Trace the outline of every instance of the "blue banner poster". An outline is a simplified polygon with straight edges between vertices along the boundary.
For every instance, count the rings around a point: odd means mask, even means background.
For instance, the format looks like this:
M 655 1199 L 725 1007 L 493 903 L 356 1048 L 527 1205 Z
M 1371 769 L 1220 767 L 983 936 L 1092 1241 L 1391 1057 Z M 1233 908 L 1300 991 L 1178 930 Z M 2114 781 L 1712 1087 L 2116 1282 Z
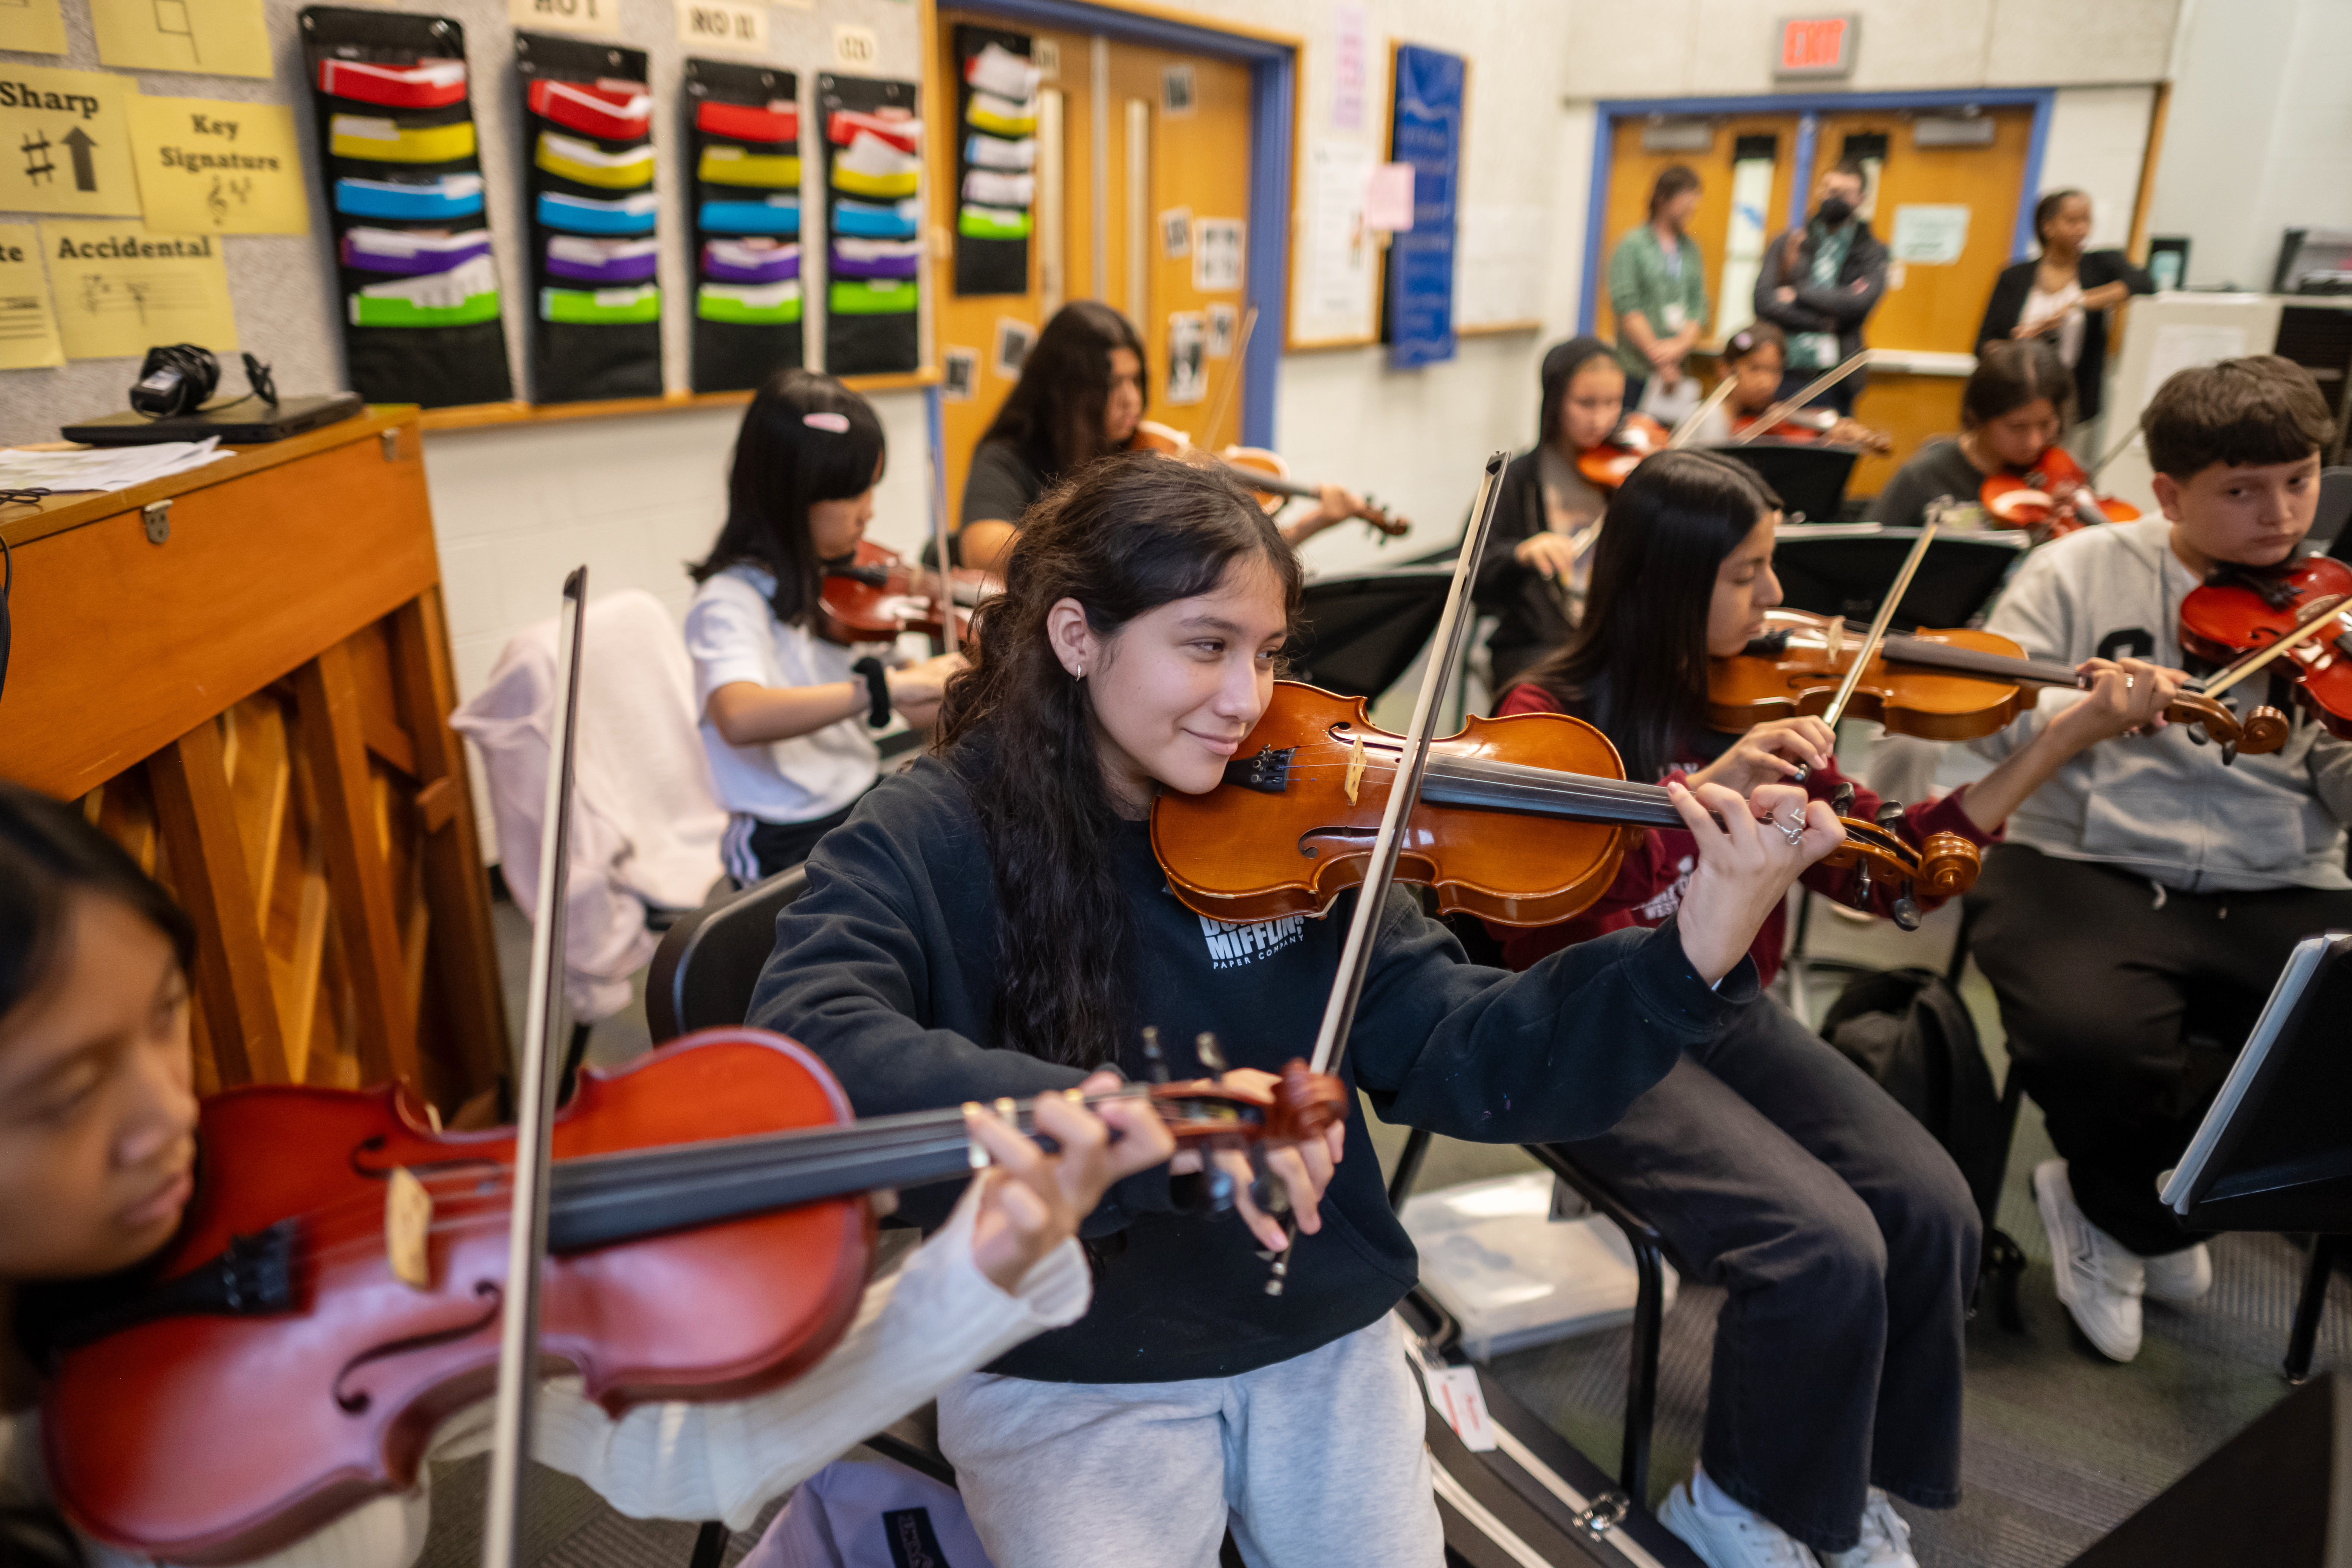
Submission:
M 1386 277 L 1386 331 L 1391 367 L 1407 368 L 1453 359 L 1457 350 L 1453 318 L 1455 236 L 1465 73 L 1464 58 L 1407 44 L 1397 48 L 1391 142 L 1391 158 L 1414 168 L 1414 227 L 1395 235 L 1389 251 Z

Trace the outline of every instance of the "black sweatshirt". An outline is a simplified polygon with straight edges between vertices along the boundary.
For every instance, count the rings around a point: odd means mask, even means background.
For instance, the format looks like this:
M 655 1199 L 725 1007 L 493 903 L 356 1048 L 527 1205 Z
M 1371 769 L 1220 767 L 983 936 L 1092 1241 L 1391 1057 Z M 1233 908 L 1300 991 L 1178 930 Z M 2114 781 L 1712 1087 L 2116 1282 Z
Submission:
M 992 1048 L 996 912 L 991 864 L 962 784 L 929 757 L 877 786 L 808 859 L 809 891 L 780 914 L 776 946 L 752 1001 L 750 1022 L 793 1037 L 825 1060 L 860 1115 L 877 1115 L 1067 1088 L 1084 1075 L 1008 1048 Z M 1594 1136 L 1759 990 L 1748 960 L 1712 993 L 1687 964 L 1672 921 L 1654 931 L 1618 933 L 1552 954 L 1521 975 L 1469 965 L 1453 936 L 1400 891 L 1391 896 L 1342 1070 L 1390 1120 L 1485 1142 L 1554 1142 Z M 1166 1166 L 1123 1180 L 1083 1228 L 1090 1238 L 1126 1232 L 1108 1251 L 1091 1311 L 1077 1323 L 1027 1342 L 989 1370 L 1037 1380 L 1119 1384 L 1233 1375 L 1306 1353 L 1381 1318 L 1417 1279 L 1416 1253 L 1389 1206 L 1359 1104 L 1351 1095 L 1345 1157 L 1321 1205 L 1322 1231 L 1298 1237 L 1284 1296 L 1265 1295 L 1268 1267 L 1237 1218 L 1175 1213 Z M 1310 1051 L 1353 906 L 1350 893 L 1325 917 L 1236 927 L 1202 919 L 1173 899 L 1139 823 L 1121 826 L 1112 858 L 1132 900 L 1132 1018 L 1158 1026 L 1176 1077 L 1194 1075 L 1193 1037 L 1213 1031 L 1231 1065 L 1272 1070 Z M 908 1194 L 906 1215 L 929 1227 L 943 1221 L 958 1189 L 939 1185 Z M 1137 1041 L 1125 1041 L 1118 1061 L 1131 1078 L 1144 1075 Z

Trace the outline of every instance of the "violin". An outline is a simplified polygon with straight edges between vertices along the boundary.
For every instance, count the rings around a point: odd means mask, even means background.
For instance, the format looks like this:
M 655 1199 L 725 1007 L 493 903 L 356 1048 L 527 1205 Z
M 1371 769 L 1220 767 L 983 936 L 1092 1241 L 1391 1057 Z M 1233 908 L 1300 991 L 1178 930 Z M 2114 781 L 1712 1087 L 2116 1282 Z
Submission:
M 1993 525 L 2028 530 L 2040 543 L 2095 523 L 2136 521 L 2141 514 L 2135 506 L 2092 490 L 2089 476 L 2063 447 L 2053 444 L 2021 471 L 2005 470 L 1988 476 L 1980 486 L 1979 500 Z
M 2185 651 L 2225 665 L 2202 684 L 2210 694 L 2266 666 L 2294 681 L 2294 701 L 2334 735 L 2352 738 L 2352 567 L 2327 556 L 2304 555 L 2270 570 L 2227 568 L 2182 599 L 2179 632 Z
M 1887 634 L 1856 687 L 1846 712 L 1876 720 L 1893 732 L 1944 742 L 1973 739 L 2000 731 L 2033 705 L 2042 687 L 2085 688 L 2090 684 L 2070 665 L 2024 658 L 2021 645 L 1996 634 L 1975 629 L 1922 630 L 1910 635 Z M 1862 641 L 1842 619 L 1778 608 L 1767 614 L 1767 632 L 1739 655 L 1710 660 L 1706 721 L 1717 729 L 1743 731 L 1760 721 L 1825 712 L 1849 670 Z M 2289 732 L 2285 716 L 2273 707 L 2258 707 L 2242 718 L 2205 693 L 2183 691 L 2164 710 L 2168 721 L 2198 726 L 2231 754 L 2276 752 Z
M 1818 442 L 1853 447 L 1880 454 L 1892 450 L 1892 437 L 1826 407 L 1798 408 L 1772 426 L 1759 429 L 1762 415 L 1735 415 L 1729 423 L 1733 434 L 1748 440 L 1767 439 L 1788 444 L 1811 444 Z
M 1509 927 L 1549 925 L 1574 916 L 1606 890 L 1642 828 L 1685 826 L 1664 785 L 1626 781 L 1617 751 L 1595 727 L 1562 714 L 1472 719 L 1455 736 L 1433 742 L 1417 799 L 1410 805 L 1394 876 L 1434 889 L 1441 913 L 1460 910 Z M 1243 922 L 1322 913 L 1339 894 L 1360 882 L 1401 752 L 1402 737 L 1373 725 L 1364 700 L 1278 680 L 1271 702 L 1213 789 L 1199 796 L 1163 792 L 1150 818 L 1152 846 L 1178 899 L 1202 916 Z M 1973 887 L 1980 860 L 1975 846 L 1956 834 L 1934 834 L 1918 849 L 1881 824 L 1843 818 L 1848 839 L 1821 863 L 1862 867 L 1864 899 L 1874 872 L 1923 896 L 1948 897 Z
M 1250 490 L 1262 509 L 1272 514 L 1292 499 L 1320 500 L 1320 488 L 1291 479 L 1286 460 L 1269 448 L 1229 445 L 1214 455 L 1194 445 L 1187 433 L 1149 419 L 1139 422 L 1126 448 L 1132 451 L 1149 451 L 1220 469 Z M 1413 525 L 1408 521 L 1392 514 L 1368 498 L 1349 515 L 1369 524 L 1383 539 L 1403 535 Z
M 829 641 L 845 645 L 891 641 L 907 632 L 922 633 L 939 644 L 945 638 L 939 573 L 913 566 L 887 547 L 862 538 L 853 557 L 825 564 L 820 596 L 817 630 Z M 948 574 L 949 595 L 954 602 L 956 644 L 969 641 L 970 610 L 1003 589 L 1001 578 L 975 568 L 957 567 Z
M 240 1562 L 291 1544 L 372 1496 L 408 1490 L 436 1425 L 485 1395 L 499 1358 L 515 1131 L 443 1131 L 406 1090 L 256 1086 L 215 1094 L 200 1109 L 197 1189 L 179 1235 L 132 1290 L 47 1322 L 53 1363 L 41 1423 L 56 1500 L 79 1527 L 110 1545 L 163 1562 Z M 540 1356 L 541 1376 L 570 1369 L 611 1414 L 650 1401 L 739 1399 L 787 1382 L 824 1356 L 853 1320 L 872 1263 L 877 1217 L 869 1193 L 969 1176 L 975 1162 L 961 1109 L 852 1121 L 846 1096 L 814 1056 L 785 1037 L 748 1027 L 695 1033 L 611 1073 L 583 1069 L 573 1099 L 553 1121 Z M 1149 1098 L 1182 1146 L 1305 1141 L 1346 1115 L 1348 1090 L 1295 1060 L 1271 1092 L 1259 1096 L 1212 1080 L 1126 1085 L 1107 1098 Z M 999 1112 L 1030 1131 L 1032 1102 L 1005 1101 Z
M 1610 491 L 1617 488 L 1642 460 L 1655 452 L 1666 449 L 1672 443 L 1671 433 L 1657 419 L 1639 412 L 1628 412 L 1603 441 L 1580 452 L 1576 461 L 1580 473 L 1594 487 Z

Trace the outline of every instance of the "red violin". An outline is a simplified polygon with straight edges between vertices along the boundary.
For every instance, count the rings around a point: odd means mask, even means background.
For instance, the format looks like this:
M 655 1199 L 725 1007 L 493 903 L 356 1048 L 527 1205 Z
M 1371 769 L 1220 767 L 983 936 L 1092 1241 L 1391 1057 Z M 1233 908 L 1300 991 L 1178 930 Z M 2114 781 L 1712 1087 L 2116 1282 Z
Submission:
M 937 647 L 944 639 L 943 611 L 937 573 L 913 565 L 879 543 L 862 539 L 853 558 L 826 565 L 821 590 L 818 624 L 820 635 L 837 644 L 887 642 L 908 631 L 928 635 Z M 959 566 L 949 573 L 949 592 L 953 600 L 958 647 L 968 641 L 970 612 L 982 601 L 1003 590 L 1002 581 L 992 574 Z
M 130 1285 L 36 1308 L 30 1319 L 49 1369 L 40 1427 L 56 1501 L 78 1526 L 107 1544 L 163 1562 L 240 1563 L 298 1541 L 373 1496 L 408 1490 L 437 1424 L 489 1393 L 499 1362 L 512 1191 L 513 1129 L 446 1132 L 399 1087 L 362 1092 L 264 1085 L 214 1095 L 202 1106 L 197 1189 L 176 1240 Z M 959 1108 L 853 1121 L 845 1095 L 814 1058 L 782 1036 L 735 1027 L 694 1034 L 610 1074 L 589 1069 L 554 1125 L 541 1332 L 542 1375 L 570 1369 L 610 1413 L 646 1402 L 738 1399 L 786 1383 L 825 1355 L 856 1314 L 877 1230 L 870 1193 L 967 1176 L 973 1149 Z M 1182 1147 L 1315 1138 L 1347 1111 L 1344 1085 L 1295 1060 L 1265 1096 L 1211 1081 L 1126 1085 L 1116 1096 L 1150 1098 Z M 998 1111 L 1029 1131 L 1028 1106 L 1006 1100 Z
M 1657 419 L 1636 411 L 1625 414 L 1615 429 L 1598 445 L 1583 449 L 1576 460 L 1580 473 L 1597 488 L 1613 491 L 1640 462 L 1654 453 L 1668 448 L 1672 435 Z
M 2141 515 L 2135 506 L 2093 491 L 2089 477 L 2071 455 L 2054 443 L 2021 471 L 2006 470 L 1990 475 L 1981 483 L 1979 499 L 1993 526 L 2026 529 L 2041 542 L 2095 523 L 2133 521 Z
M 2296 702 L 2333 734 L 2352 739 L 2352 566 L 2326 556 L 2305 555 L 2271 570 L 2225 568 L 2219 580 L 2191 591 L 2181 602 L 2179 630 L 2183 649 L 2224 667 L 2205 681 L 2205 690 L 2213 694 L 2263 668 L 2294 680 Z M 2284 643 L 2291 644 L 2282 652 L 2263 658 Z

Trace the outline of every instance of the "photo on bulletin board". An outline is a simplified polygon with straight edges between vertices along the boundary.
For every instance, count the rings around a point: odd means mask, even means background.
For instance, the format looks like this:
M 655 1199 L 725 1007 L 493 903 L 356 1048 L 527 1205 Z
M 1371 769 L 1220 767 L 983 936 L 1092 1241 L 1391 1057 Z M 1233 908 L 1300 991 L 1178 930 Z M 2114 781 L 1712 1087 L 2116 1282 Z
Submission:
M 991 369 L 993 374 L 1008 381 L 1017 381 L 1025 362 L 1026 355 L 1035 340 L 1038 328 L 1020 319 L 1001 317 L 996 323 Z
M 514 396 L 484 181 L 478 153 L 463 29 L 448 17 L 316 5 L 299 14 L 307 78 L 312 93 L 326 211 L 333 236 L 350 387 L 372 403 L 411 403 L 437 407 L 505 401 Z
M 515 68 L 521 85 L 532 307 L 530 311 L 533 399 L 541 404 L 657 396 L 663 392 L 656 165 L 646 52 L 586 38 L 518 32 L 514 41 Z
M 1194 224 L 1193 257 L 1194 288 L 1200 292 L 1239 291 L 1243 281 L 1245 223 L 1241 219 L 1200 218 Z
M 978 374 L 979 351 L 967 347 L 950 347 L 942 350 L 942 374 L 941 395 L 947 402 L 969 402 L 972 400 Z
M 691 343 L 691 384 L 697 393 L 756 389 L 779 371 L 804 363 L 801 131 L 796 73 L 745 63 L 691 58 L 685 61 L 683 100 L 693 186 L 691 199 L 695 298 Z
M 1033 39 L 1025 34 L 961 24 L 952 30 L 958 73 L 956 136 L 958 192 L 953 285 L 957 296 L 1027 294 L 1030 278 L 1030 239 L 1034 222 L 1036 94 L 1040 73 L 1032 58 Z
M 1237 310 L 1231 303 L 1214 303 L 1206 307 L 1207 332 L 1206 354 L 1213 359 L 1229 359 L 1234 353 L 1237 323 Z
M 1198 405 L 1206 398 L 1206 373 L 1204 361 L 1206 332 L 1203 313 L 1197 311 L 1178 311 L 1169 314 L 1169 342 L 1163 402 L 1171 406 Z
M 1189 207 L 1175 207 L 1161 211 L 1158 218 L 1163 258 L 1171 260 L 1182 259 L 1192 255 L 1191 237 L 1192 215 Z
M 919 87 L 910 81 L 825 74 L 817 77 L 816 100 L 823 124 L 829 243 L 824 366 L 835 376 L 911 372 L 921 366 L 919 283 L 922 214 L 919 190 L 922 126 L 917 112 Z
M 1457 351 L 1453 313 L 1459 187 L 1467 70 L 1464 58 L 1413 45 L 1400 45 L 1395 51 L 1390 159 L 1413 166 L 1413 227 L 1393 235 L 1384 267 L 1382 323 L 1392 368 L 1407 368 L 1452 359 Z

